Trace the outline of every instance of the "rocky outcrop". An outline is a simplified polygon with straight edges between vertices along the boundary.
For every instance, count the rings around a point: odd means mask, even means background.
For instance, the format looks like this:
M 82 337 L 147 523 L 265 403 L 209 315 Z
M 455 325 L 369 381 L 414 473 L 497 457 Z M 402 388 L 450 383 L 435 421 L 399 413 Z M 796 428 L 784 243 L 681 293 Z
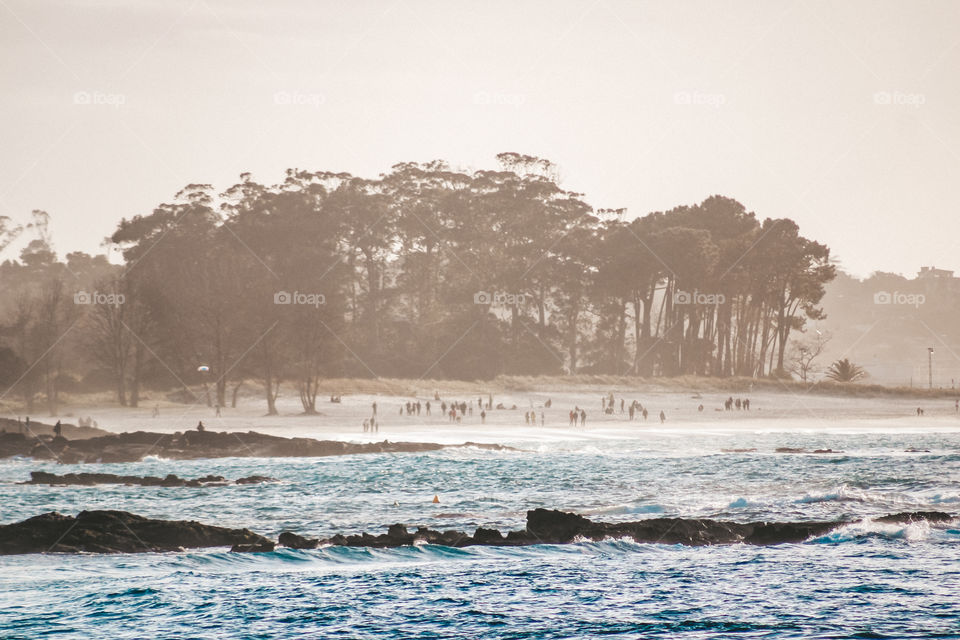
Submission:
M 236 552 L 272 552 L 278 545 L 294 549 L 314 549 L 324 545 L 381 548 L 426 544 L 459 547 L 479 545 L 494 546 L 522 546 L 540 544 L 566 544 L 581 541 L 627 538 L 640 543 L 679 544 L 693 546 L 724 544 L 770 545 L 802 542 L 851 523 L 847 521 L 766 523 L 739 523 L 703 519 L 659 518 L 623 523 L 598 523 L 576 514 L 553 510 L 538 509 L 527 512 L 526 528 L 504 534 L 497 530 L 480 527 L 472 534 L 456 531 L 439 531 L 421 527 L 412 532 L 403 524 L 392 524 L 384 534 L 337 535 L 324 540 L 305 537 L 285 530 L 276 542 L 245 529 L 231 529 L 192 522 L 155 520 L 120 511 L 83 511 L 76 518 L 50 512 L 18 523 L 0 526 L 0 555 L 54 552 L 81 552 L 120 553 L 170 551 L 188 548 L 227 547 Z M 955 520 L 955 516 L 941 512 L 908 512 L 876 518 L 877 522 L 904 524 L 922 521 L 941 524 Z
M 172 551 L 190 548 L 221 547 L 239 545 L 273 545 L 271 540 L 245 529 L 233 529 L 187 521 L 156 520 L 121 511 L 84 511 L 74 517 L 51 512 L 16 523 L 0 526 L 0 551 L 1 555 L 56 552 L 75 553 L 79 552 L 118 553 Z
M 43 436 L 52 438 L 54 434 L 54 424 L 32 421 L 28 425 L 24 422 L 9 418 L 0 418 L 0 435 L 7 434 L 21 434 L 28 438 L 33 439 Z M 89 426 L 78 426 L 73 424 L 61 423 L 61 435 L 69 439 L 81 439 L 107 435 L 111 432 L 95 427 Z
M 284 531 L 279 535 L 278 542 L 281 546 L 296 549 L 316 549 L 319 545 L 319 539 L 310 539 L 288 531 Z
M 110 474 L 106 473 L 71 473 L 59 475 L 42 471 L 35 471 L 31 473 L 31 479 L 20 484 L 68 486 L 72 485 L 89 486 L 104 484 L 116 484 L 135 485 L 153 487 L 202 487 L 225 486 L 232 484 L 243 485 L 275 481 L 275 479 L 264 476 L 256 475 L 238 479 L 234 482 L 227 481 L 223 476 L 215 475 L 209 475 L 194 479 L 183 479 L 171 473 L 163 478 L 150 476 L 142 477 Z
M 679 544 L 693 546 L 728 544 L 770 545 L 801 542 L 827 533 L 850 522 L 844 521 L 825 521 L 770 523 L 765 522 L 739 523 L 704 519 L 658 518 L 622 523 L 598 523 L 576 514 L 553 510 L 538 509 L 527 512 L 526 529 L 504 533 L 494 529 L 478 528 L 473 535 L 457 531 L 437 531 L 421 527 L 411 534 L 403 524 L 392 525 L 385 534 L 375 536 L 365 533 L 347 536 L 339 535 L 320 541 L 321 545 L 368 547 L 393 547 L 422 543 L 459 547 L 476 545 L 517 546 L 540 544 L 564 544 L 582 540 L 598 541 L 611 538 L 628 538 L 640 543 Z M 944 522 L 953 520 L 954 516 L 939 512 L 916 512 L 886 516 L 876 521 L 905 523 L 921 520 Z
M 135 462 L 151 455 L 171 459 L 192 459 L 230 457 L 314 457 L 371 453 L 425 452 L 448 448 L 473 447 L 496 450 L 512 450 L 501 445 L 470 443 L 459 445 L 399 442 L 354 443 L 303 438 L 287 438 L 250 431 L 245 433 L 190 430 L 173 434 L 166 434 L 140 431 L 87 438 L 82 440 L 44 437 L 35 438 L 16 433 L 0 433 L 0 458 L 19 455 L 41 460 L 53 460 L 64 463 L 116 463 Z
M 876 522 L 896 524 L 909 524 L 915 522 L 925 521 L 935 523 L 951 522 L 955 516 L 944 512 L 934 511 L 919 511 L 917 512 L 904 512 L 880 517 L 875 519 Z

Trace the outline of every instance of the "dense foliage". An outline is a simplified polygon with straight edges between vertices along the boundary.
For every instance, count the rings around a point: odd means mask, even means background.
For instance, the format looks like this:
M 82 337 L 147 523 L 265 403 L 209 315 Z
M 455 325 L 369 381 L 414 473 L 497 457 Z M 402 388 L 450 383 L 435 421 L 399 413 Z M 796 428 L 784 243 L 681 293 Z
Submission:
M 360 376 L 480 379 L 505 374 L 611 373 L 641 375 L 781 375 L 791 332 L 802 330 L 806 319 L 823 317 L 819 302 L 835 272 L 827 247 L 803 237 L 790 219 L 759 219 L 734 200 L 716 195 L 699 204 L 629 219 L 622 210 L 596 209 L 558 184 L 555 166 L 541 159 L 509 153 L 498 156 L 498 170 L 459 171 L 442 162 L 398 164 L 375 181 L 341 173 L 289 170 L 280 185 L 263 185 L 247 174 L 222 193 L 205 184 L 192 184 L 149 214 L 123 220 L 109 240 L 124 251 L 122 267 L 77 253 L 60 264 L 46 240 L 35 240 L 18 261 L 4 263 L 4 361 L 9 360 L 16 388 L 29 404 L 44 387 L 53 406 L 65 343 L 84 346 L 73 367 L 78 371 L 95 367 L 110 378 L 120 401 L 136 403 L 145 378 L 190 386 L 198 381 L 197 365 L 206 364 L 215 401 L 225 406 L 237 384 L 250 378 L 262 383 L 271 412 L 282 381 L 298 386 L 305 411 L 314 411 L 318 380 L 327 377 Z M 74 305 L 74 292 L 84 287 L 101 295 L 92 304 Z M 68 340 L 59 338 L 73 321 L 79 324 Z M 103 303 L 106 293 L 123 304 Z

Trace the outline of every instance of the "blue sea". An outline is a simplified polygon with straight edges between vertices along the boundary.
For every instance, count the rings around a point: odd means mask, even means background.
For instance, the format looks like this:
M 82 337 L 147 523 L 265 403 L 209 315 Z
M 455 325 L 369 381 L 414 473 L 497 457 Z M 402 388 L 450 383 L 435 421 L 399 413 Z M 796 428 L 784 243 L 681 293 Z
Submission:
M 804 543 L 762 547 L 738 545 L 695 548 L 621 540 L 523 548 L 453 548 L 422 546 L 383 550 L 341 548 L 235 555 L 224 549 L 120 555 L 54 554 L 0 557 L 0 638 L 732 638 L 960 638 L 960 525 L 882 525 L 871 520 L 882 514 L 919 510 L 960 511 L 960 432 L 896 434 L 859 432 L 698 434 L 660 434 L 641 439 L 571 439 L 537 444 L 515 443 L 525 451 L 497 452 L 469 448 L 422 454 L 367 455 L 306 459 L 147 460 L 138 464 L 70 466 L 19 459 L 0 461 L 0 522 L 9 523 L 52 510 L 72 515 L 84 509 L 120 509 L 156 518 L 185 519 L 249 529 L 273 537 L 285 529 L 314 537 L 363 531 L 380 534 L 393 522 L 472 531 L 475 527 L 523 528 L 527 509 L 545 507 L 573 511 L 603 522 L 664 516 L 705 517 L 742 521 L 850 520 L 854 523 Z M 280 480 L 262 485 L 192 488 L 22 486 L 32 469 L 61 473 L 84 471 L 193 477 L 214 473 L 232 479 L 260 473 Z M 844 453 L 812 455 L 773 453 L 776 447 L 830 448 Z M 722 453 L 732 448 L 757 448 L 756 452 Z

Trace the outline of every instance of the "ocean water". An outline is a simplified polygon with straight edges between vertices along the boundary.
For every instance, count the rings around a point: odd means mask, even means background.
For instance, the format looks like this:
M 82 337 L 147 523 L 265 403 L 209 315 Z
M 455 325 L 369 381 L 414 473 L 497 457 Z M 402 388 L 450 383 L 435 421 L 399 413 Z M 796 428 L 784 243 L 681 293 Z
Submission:
M 614 540 L 558 546 L 456 549 L 428 546 L 383 550 L 337 548 L 234 555 L 224 549 L 120 555 L 37 555 L 0 557 L 0 638 L 22 638 L 886 638 L 960 638 L 960 525 L 880 525 L 872 517 L 913 509 L 960 512 L 960 432 L 894 434 L 880 432 L 660 433 L 641 439 L 571 439 L 539 444 L 517 443 L 525 451 L 495 452 L 467 448 L 423 454 L 368 455 L 307 459 L 148 460 L 134 465 L 61 466 L 20 459 L 0 461 L 0 522 L 7 523 L 49 511 L 74 514 L 83 509 L 121 509 L 148 516 L 244 527 L 271 537 L 286 529 L 314 537 L 363 531 L 380 534 L 392 522 L 472 531 L 475 527 L 523 528 L 527 509 L 545 507 L 575 511 L 597 520 L 620 521 L 665 516 L 777 521 L 848 519 L 854 523 L 800 544 L 759 547 L 738 545 L 695 548 Z M 62 473 L 84 471 L 193 477 L 214 473 L 233 479 L 253 474 L 269 475 L 279 482 L 258 485 L 199 488 L 21 486 L 33 469 Z M 816 455 L 775 454 L 775 447 L 831 448 L 844 453 Z M 722 453 L 724 449 L 757 448 L 758 452 Z

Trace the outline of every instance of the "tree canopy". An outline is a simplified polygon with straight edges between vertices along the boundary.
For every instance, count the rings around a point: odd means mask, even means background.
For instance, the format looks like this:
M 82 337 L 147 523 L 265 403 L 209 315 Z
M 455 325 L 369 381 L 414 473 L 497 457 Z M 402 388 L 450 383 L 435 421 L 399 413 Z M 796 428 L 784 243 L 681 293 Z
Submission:
M 144 375 L 186 386 L 206 379 L 220 405 L 229 402 L 230 390 L 245 379 L 261 382 L 272 413 L 280 383 L 296 385 L 306 412 L 315 410 L 317 381 L 325 377 L 372 376 L 483 379 L 502 374 L 608 373 L 647 376 L 762 376 L 783 373 L 790 334 L 803 330 L 806 320 L 824 317 L 819 304 L 835 272 L 828 247 L 803 237 L 792 219 L 759 218 L 737 201 L 723 196 L 631 218 L 623 209 L 594 209 L 582 195 L 561 187 L 556 166 L 544 159 L 504 152 L 495 168 L 465 171 L 441 161 L 399 164 L 375 179 L 324 171 L 288 170 L 279 184 L 259 184 L 247 173 L 221 192 L 208 184 L 187 184 L 170 203 L 121 221 L 108 240 L 122 249 L 124 265 L 111 265 L 103 258 L 73 254 L 74 267 L 87 275 L 78 280 L 68 263 L 60 264 L 44 231 L 0 271 L 7 292 L 4 331 L 5 360 L 33 364 L 59 329 L 82 310 L 77 370 L 96 366 L 112 378 L 120 402 L 135 402 Z M 123 296 L 123 304 L 74 306 L 71 295 L 82 286 Z M 60 317 L 32 347 L 25 336 L 44 323 L 39 314 L 58 306 Z M 0 240 L 21 230 L 0 219 Z M 211 367 L 207 379 L 196 372 L 200 363 Z

